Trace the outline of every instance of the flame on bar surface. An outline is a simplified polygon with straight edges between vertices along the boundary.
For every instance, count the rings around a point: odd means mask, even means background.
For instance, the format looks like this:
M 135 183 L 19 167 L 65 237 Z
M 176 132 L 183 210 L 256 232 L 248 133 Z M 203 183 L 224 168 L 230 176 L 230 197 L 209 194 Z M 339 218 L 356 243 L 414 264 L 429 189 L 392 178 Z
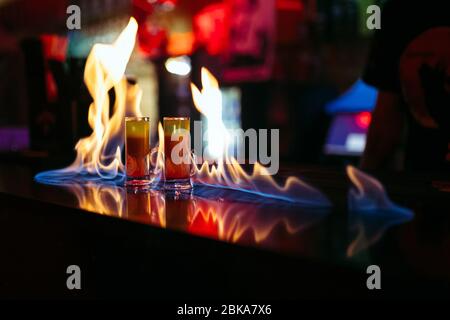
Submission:
M 348 197 L 348 203 L 350 230 L 356 230 L 357 235 L 347 248 L 347 256 L 351 257 L 366 249 L 379 240 L 387 229 L 393 226 L 408 222 L 413 219 L 414 215 L 411 210 L 397 205 L 390 200 L 382 184 L 374 178 L 352 166 L 347 166 L 347 174 L 354 186 L 349 190 Z
M 352 212 L 372 212 L 374 213 L 382 211 L 395 212 L 408 216 L 412 216 L 412 211 L 406 208 L 401 207 L 393 203 L 389 198 L 382 184 L 378 180 L 359 170 L 352 166 L 347 166 L 347 175 L 355 187 L 349 190 L 348 197 L 348 209 Z
M 140 116 L 139 106 L 142 93 L 140 89 L 135 87 L 128 90 L 127 80 L 124 76 L 127 65 L 134 48 L 138 25 L 135 19 L 131 18 L 128 24 L 113 44 L 95 44 L 92 49 L 87 59 L 84 76 L 84 81 L 93 100 L 89 108 L 88 119 L 89 124 L 93 131 L 90 136 L 79 140 L 75 147 L 77 154 L 75 161 L 68 167 L 64 169 L 42 172 L 35 177 L 38 181 L 51 184 L 60 184 L 82 177 L 86 179 L 114 179 L 124 175 L 124 165 L 121 159 L 121 149 L 124 143 L 124 119 L 125 115 Z M 107 92 L 113 88 L 115 92 L 115 102 L 112 115 L 110 115 L 110 100 Z
M 247 173 L 234 157 L 228 155 L 228 146 L 230 141 L 230 137 L 227 129 L 222 119 L 222 96 L 217 79 L 205 68 L 202 68 L 201 73 L 202 88 L 201 92 L 194 84 L 190 84 L 194 103 L 197 109 L 206 117 L 210 127 L 208 140 L 215 143 L 208 145 L 208 152 L 214 156 L 214 165 L 205 160 L 200 167 L 196 167 L 197 171 L 194 179 L 195 183 L 216 187 L 220 187 L 247 192 L 277 199 L 299 203 L 309 206 L 327 207 L 331 205 L 328 199 L 321 192 L 297 178 L 292 176 L 287 178 L 283 186 L 278 184 L 263 165 L 257 162 L 253 166 L 253 170 L 251 174 Z

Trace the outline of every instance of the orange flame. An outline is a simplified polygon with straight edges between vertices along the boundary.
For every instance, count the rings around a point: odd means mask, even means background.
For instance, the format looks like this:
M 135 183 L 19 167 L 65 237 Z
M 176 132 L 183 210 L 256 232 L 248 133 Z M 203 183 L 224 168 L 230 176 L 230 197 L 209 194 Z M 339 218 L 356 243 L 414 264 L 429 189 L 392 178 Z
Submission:
M 192 95 L 195 106 L 207 119 L 209 126 L 214 128 L 214 130 L 209 130 L 209 141 L 214 141 L 213 146 L 208 145 L 209 153 L 213 155 L 215 164 L 212 165 L 206 161 L 197 169 L 195 180 L 198 183 L 229 188 L 242 190 L 284 200 L 288 200 L 302 203 L 306 205 L 317 206 L 330 206 L 330 202 L 321 192 L 297 178 L 292 176 L 287 179 L 283 185 L 279 185 L 270 175 L 267 169 L 258 162 L 254 164 L 252 174 L 248 174 L 235 158 L 228 155 L 228 146 L 230 139 L 228 131 L 222 119 L 222 97 L 217 79 L 205 68 L 202 68 L 201 72 L 202 88 L 201 92 L 194 84 L 191 84 Z
M 89 108 L 88 121 L 93 131 L 91 135 L 78 141 L 76 145 L 77 156 L 73 164 L 64 170 L 65 172 L 86 173 L 108 179 L 114 178 L 120 173 L 124 173 L 124 165 L 121 159 L 121 147 L 124 141 L 123 135 L 124 129 L 124 118 L 126 114 L 140 116 L 139 106 L 142 93 L 138 87 L 128 88 L 127 82 L 124 76 L 126 67 L 134 48 L 138 25 L 135 19 L 131 18 L 127 26 L 121 33 L 113 44 L 95 44 L 88 57 L 85 68 L 84 81 L 93 99 L 92 103 Z M 108 92 L 111 88 L 115 90 L 115 101 L 113 114 L 109 115 L 109 99 Z
M 158 146 L 154 149 L 157 152 L 152 151 L 152 155 L 151 164 L 154 169 L 153 168 L 152 180 L 156 183 L 162 180 L 165 166 L 164 153 L 164 129 L 160 121 L 158 124 L 158 136 L 159 142 Z M 153 158 L 156 153 L 156 159 Z

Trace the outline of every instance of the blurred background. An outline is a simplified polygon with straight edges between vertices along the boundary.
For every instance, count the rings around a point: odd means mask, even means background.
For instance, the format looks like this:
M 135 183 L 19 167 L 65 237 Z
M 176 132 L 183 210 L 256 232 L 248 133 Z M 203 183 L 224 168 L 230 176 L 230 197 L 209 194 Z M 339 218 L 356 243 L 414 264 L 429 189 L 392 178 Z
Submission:
M 141 108 L 144 115 L 151 117 L 154 136 L 157 122 L 164 116 L 182 115 L 197 119 L 202 118 L 193 105 L 189 85 L 191 81 L 200 86 L 200 68 L 205 65 L 219 80 L 224 98 L 224 119 L 229 127 L 280 129 L 280 157 L 284 164 L 329 164 L 357 163 L 365 145 L 366 135 L 377 94 L 375 89 L 364 84 L 360 79 L 366 60 L 371 34 L 366 25 L 367 7 L 372 4 L 382 5 L 383 1 L 367 0 L 65 0 L 0 0 L 0 161 L 29 162 L 64 165 L 73 161 L 75 141 L 91 133 L 87 120 L 89 104 L 92 100 L 83 83 L 84 66 L 92 45 L 99 42 L 111 43 L 126 25 L 130 16 L 134 16 L 139 24 L 138 41 L 127 71 L 130 82 L 137 80 L 144 93 Z M 67 30 L 67 7 L 74 4 L 81 8 L 81 30 Z

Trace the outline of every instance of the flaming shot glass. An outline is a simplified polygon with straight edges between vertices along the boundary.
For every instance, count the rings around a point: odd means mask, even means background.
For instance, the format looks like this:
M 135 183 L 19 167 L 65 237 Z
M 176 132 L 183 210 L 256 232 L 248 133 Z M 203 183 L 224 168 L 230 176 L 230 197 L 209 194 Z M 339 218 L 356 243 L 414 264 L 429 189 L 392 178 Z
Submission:
M 165 175 L 164 190 L 180 191 L 188 191 L 192 189 L 191 177 L 193 174 L 193 167 L 191 159 L 190 138 L 190 117 L 164 117 L 163 121 L 164 125 L 164 139 Z
M 150 119 L 147 117 L 125 117 L 125 132 L 126 140 L 125 138 L 126 152 L 126 187 L 141 188 L 147 189 L 150 185 Z

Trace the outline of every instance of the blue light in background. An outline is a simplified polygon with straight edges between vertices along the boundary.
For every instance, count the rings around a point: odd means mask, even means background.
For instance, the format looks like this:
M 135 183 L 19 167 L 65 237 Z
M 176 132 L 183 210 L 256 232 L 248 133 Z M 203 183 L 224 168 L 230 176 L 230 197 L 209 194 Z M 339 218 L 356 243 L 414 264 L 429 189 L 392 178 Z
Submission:
M 331 102 L 327 104 L 325 109 L 327 113 L 331 114 L 347 112 L 351 112 L 370 111 L 374 109 L 376 102 L 378 93 L 377 89 L 373 87 L 368 85 L 360 79 L 358 79 L 353 86 L 344 93 L 339 97 Z

